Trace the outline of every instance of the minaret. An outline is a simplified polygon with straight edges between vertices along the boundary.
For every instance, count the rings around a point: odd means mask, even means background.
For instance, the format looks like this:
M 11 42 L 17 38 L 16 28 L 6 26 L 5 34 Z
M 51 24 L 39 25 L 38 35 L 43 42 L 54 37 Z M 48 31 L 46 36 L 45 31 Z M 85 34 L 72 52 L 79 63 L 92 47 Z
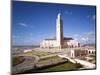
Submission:
M 63 46 L 63 39 L 64 41 L 63 33 L 63 23 L 60 12 L 57 16 L 56 23 L 56 34 L 57 46 L 60 48 L 64 47 Z

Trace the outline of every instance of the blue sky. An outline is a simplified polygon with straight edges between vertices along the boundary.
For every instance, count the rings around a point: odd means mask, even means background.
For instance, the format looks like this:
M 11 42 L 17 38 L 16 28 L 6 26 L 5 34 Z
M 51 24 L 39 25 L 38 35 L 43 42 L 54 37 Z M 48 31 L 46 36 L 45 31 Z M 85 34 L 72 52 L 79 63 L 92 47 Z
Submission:
M 13 0 L 12 9 L 12 44 L 15 45 L 38 45 L 42 40 L 46 38 L 50 38 L 55 37 L 56 33 L 56 22 L 57 14 L 60 13 L 61 13 L 63 21 L 64 36 L 67 37 L 72 37 L 76 40 L 82 43 L 95 43 L 95 31 L 96 13 L 96 7 L 94 6 L 82 6 L 78 5 L 60 4 L 61 5 L 57 4 L 41 3 L 28 2 L 14 1 Z

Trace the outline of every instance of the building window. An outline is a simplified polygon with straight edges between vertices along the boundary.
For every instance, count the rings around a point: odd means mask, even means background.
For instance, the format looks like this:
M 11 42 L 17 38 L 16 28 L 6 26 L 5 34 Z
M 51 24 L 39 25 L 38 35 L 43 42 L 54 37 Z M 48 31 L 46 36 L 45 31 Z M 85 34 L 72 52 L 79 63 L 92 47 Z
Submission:
M 91 53 L 89 50 L 89 55 Z

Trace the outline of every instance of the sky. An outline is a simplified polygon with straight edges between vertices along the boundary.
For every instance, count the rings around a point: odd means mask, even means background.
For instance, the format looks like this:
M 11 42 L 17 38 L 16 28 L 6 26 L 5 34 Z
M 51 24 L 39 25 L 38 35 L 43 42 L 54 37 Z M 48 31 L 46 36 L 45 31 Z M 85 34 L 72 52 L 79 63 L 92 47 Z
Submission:
M 95 43 L 96 19 L 96 8 L 95 6 L 91 6 L 77 5 L 65 4 L 43 3 L 29 2 L 13 1 L 12 4 L 12 44 L 15 45 L 39 45 L 42 40 L 47 38 L 51 38 L 56 36 L 56 22 L 57 14 L 60 13 L 61 13 L 62 18 L 63 22 L 63 25 L 64 37 L 71 37 L 73 38 L 81 43 Z

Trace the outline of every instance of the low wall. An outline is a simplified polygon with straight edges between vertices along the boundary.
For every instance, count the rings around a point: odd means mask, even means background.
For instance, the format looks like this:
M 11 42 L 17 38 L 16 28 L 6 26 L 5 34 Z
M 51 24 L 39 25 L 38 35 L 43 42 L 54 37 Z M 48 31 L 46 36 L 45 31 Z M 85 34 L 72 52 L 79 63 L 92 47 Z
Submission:
M 54 61 L 48 62 L 44 64 L 38 64 L 37 62 L 36 66 L 35 64 L 36 68 L 41 68 L 51 66 L 59 64 L 66 62 L 68 61 L 66 60 L 62 60 L 60 61 Z
M 76 61 L 78 62 L 76 63 L 79 63 L 83 65 L 87 68 L 95 68 L 95 64 L 93 64 L 89 62 L 83 60 L 77 59 L 73 59 Z
M 59 57 L 68 59 L 69 61 L 73 63 L 77 63 L 75 60 L 68 57 L 66 57 L 62 55 L 58 55 Z
M 72 59 L 72 58 L 61 55 L 57 55 L 60 57 L 68 59 L 70 62 L 75 63 L 79 63 L 85 67 L 83 68 L 90 68 L 88 69 L 92 68 L 95 68 L 96 65 L 87 61 L 78 59 Z

